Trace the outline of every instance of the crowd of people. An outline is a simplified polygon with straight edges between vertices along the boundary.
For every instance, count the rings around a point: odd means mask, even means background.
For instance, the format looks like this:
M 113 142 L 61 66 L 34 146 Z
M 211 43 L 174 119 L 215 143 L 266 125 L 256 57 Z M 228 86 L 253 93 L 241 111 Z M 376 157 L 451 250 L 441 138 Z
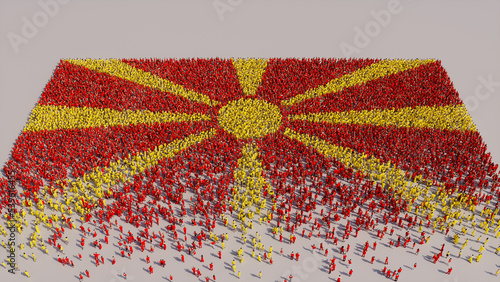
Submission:
M 30 214 L 35 229 L 27 238 L 30 246 L 50 252 L 43 239 L 59 253 L 66 244 L 62 236 L 69 229 L 81 233 L 81 249 L 89 245 L 100 250 L 111 241 L 110 231 L 119 234 L 118 245 L 123 258 L 132 257 L 134 249 L 166 251 L 168 239 L 182 255 L 196 256 L 196 250 L 207 244 L 224 248 L 229 236 L 216 227 L 223 226 L 241 233 L 242 245 L 250 245 L 253 259 L 273 264 L 273 247 L 266 248 L 259 234 L 249 235 L 261 225 L 269 226 L 280 243 L 294 244 L 297 237 L 320 238 L 332 248 L 363 231 L 377 232 L 376 240 L 383 240 L 393 225 L 402 231 L 397 240 L 390 239 L 391 246 L 399 247 L 426 243 L 437 229 L 447 236 L 450 228 L 456 231 L 453 235 L 472 238 L 475 234 L 461 228 L 481 229 L 481 236 L 498 238 L 500 234 L 498 173 L 485 144 L 465 111 L 438 119 L 430 126 L 382 126 L 371 121 L 344 123 L 292 118 L 300 114 L 406 109 L 409 116 L 433 114 L 431 107 L 464 107 L 440 62 L 434 60 L 311 59 L 251 59 L 247 61 L 226 59 L 140 59 L 136 60 L 65 60 L 60 62 L 12 151 L 12 157 L 3 169 L 6 177 L 0 179 L 1 217 L 14 223 L 21 234 Z M 13 181 L 18 185 L 17 210 L 13 218 L 6 212 L 10 197 L 8 183 Z M 383 274 L 397 281 L 402 272 L 384 269 Z M 124 230 L 117 217 L 125 220 L 138 234 Z M 105 261 L 97 251 L 93 262 L 97 267 Z M 345 261 L 350 250 L 338 247 Z M 237 103 L 228 116 L 225 111 L 230 103 Z M 238 278 L 242 272 L 233 262 L 233 271 Z M 58 258 L 62 265 L 76 265 L 66 259 Z M 199 267 L 192 267 L 193 275 L 202 276 Z M 155 274 L 148 256 L 148 273 Z M 335 262 L 329 265 L 330 273 L 335 272 Z M 242 265 L 245 257 L 238 252 L 238 259 Z M 329 258 L 328 249 L 320 251 Z M 419 236 L 411 235 L 417 229 Z

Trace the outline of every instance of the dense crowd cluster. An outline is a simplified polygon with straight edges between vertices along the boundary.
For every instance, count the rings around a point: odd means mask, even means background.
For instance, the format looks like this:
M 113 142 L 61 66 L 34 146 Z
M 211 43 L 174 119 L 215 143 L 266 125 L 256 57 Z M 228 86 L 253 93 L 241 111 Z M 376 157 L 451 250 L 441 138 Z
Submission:
M 165 239 L 174 240 L 177 251 L 188 249 L 190 255 L 206 241 L 223 247 L 228 235 L 213 233 L 217 225 L 240 230 L 243 238 L 256 225 L 268 225 L 281 242 L 285 236 L 293 244 L 297 236 L 323 238 L 325 243 L 337 245 L 362 230 L 377 231 L 381 240 L 391 224 L 409 230 L 413 228 L 447 231 L 472 220 L 469 215 L 475 213 L 484 237 L 499 237 L 498 201 L 500 197 L 497 169 L 482 139 L 440 62 L 435 60 L 311 59 L 196 59 L 64 60 L 60 62 L 12 150 L 12 156 L 3 169 L 6 178 L 0 179 L 0 210 L 5 222 L 13 223 L 21 234 L 29 212 L 36 230 L 28 238 L 31 246 L 39 244 L 48 255 L 42 234 L 57 251 L 62 251 L 61 239 L 64 228 L 82 231 L 81 244 L 101 245 L 83 224 L 95 221 L 104 232 L 106 241 L 118 217 L 140 230 L 139 234 L 125 233 L 120 225 L 119 244 L 122 256 L 133 254 L 134 242 L 144 252 L 145 248 L 167 249 Z M 8 182 L 17 184 L 17 210 L 13 218 L 5 211 L 9 201 Z M 251 247 L 264 253 L 255 258 L 272 262 L 272 246 L 269 252 L 255 239 Z M 419 237 L 404 236 L 404 248 L 410 241 L 423 244 L 430 239 L 423 231 Z M 185 225 L 204 227 L 190 244 Z M 168 233 L 149 232 L 162 221 L 168 226 Z M 336 225 L 342 220 L 348 220 L 343 231 Z M 200 276 L 200 270 L 193 267 L 193 275 Z M 61 259 L 63 266 L 70 263 Z

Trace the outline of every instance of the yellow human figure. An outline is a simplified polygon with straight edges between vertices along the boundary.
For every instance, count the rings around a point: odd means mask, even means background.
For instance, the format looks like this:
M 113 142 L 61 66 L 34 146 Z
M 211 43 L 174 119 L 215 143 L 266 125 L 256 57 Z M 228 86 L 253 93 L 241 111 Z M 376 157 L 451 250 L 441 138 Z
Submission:
M 259 262 L 261 262 L 261 255 L 259 254 L 257 259 L 258 259 Z
M 482 254 L 479 254 L 476 259 L 477 263 L 478 262 L 481 260 L 482 256 Z

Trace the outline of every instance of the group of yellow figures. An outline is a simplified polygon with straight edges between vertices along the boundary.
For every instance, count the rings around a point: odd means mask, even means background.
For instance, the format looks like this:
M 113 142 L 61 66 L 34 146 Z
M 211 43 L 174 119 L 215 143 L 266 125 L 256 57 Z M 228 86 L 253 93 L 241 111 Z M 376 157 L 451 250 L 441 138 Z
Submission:
M 262 262 L 262 256 L 260 252 L 256 257 L 255 250 L 265 251 L 264 252 L 265 254 L 268 259 L 272 260 L 273 247 L 271 246 L 270 246 L 268 251 L 266 251 L 265 247 L 262 243 L 261 240 L 261 236 L 257 231 L 254 237 L 253 236 L 252 242 L 254 247 L 253 247 L 251 256 L 257 259 L 257 261 Z M 237 252 L 240 264 L 244 262 L 243 248 L 239 248 Z M 232 264 L 232 268 L 234 273 L 236 273 L 236 263 L 234 259 L 233 258 Z M 242 233 L 242 244 L 244 245 L 246 242 L 246 238 Z M 238 277 L 240 277 L 241 273 L 242 272 L 238 271 Z M 259 278 L 262 274 L 260 271 L 259 276 Z
M 288 117 L 291 120 L 301 120 L 313 122 L 319 122 L 331 124 L 352 124 L 381 126 L 385 127 L 390 126 L 409 128 L 426 128 L 456 130 L 468 130 L 477 131 L 464 105 L 447 105 L 445 106 L 424 106 L 408 107 L 397 109 L 387 109 L 381 110 L 377 109 L 371 110 L 363 110 L 359 111 L 355 110 L 340 112 L 312 113 L 292 115 Z
M 63 129 L 92 128 L 119 126 L 126 126 L 142 124 L 149 124 L 175 122 L 182 122 L 210 120 L 209 116 L 199 113 L 187 114 L 189 113 L 154 112 L 147 110 L 126 110 L 122 111 L 106 108 L 78 107 L 74 107 L 47 105 L 37 105 L 32 111 L 27 125 L 23 131 L 35 131 Z

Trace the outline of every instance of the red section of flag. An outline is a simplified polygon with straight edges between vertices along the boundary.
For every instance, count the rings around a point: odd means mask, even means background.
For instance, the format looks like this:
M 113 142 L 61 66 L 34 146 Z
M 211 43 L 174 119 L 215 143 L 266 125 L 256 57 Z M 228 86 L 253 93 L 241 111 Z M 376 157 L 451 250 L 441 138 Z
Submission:
M 284 112 L 293 113 L 330 112 L 341 111 L 362 110 L 385 109 L 421 106 L 461 105 L 462 103 L 457 92 L 454 88 L 446 72 L 442 67 L 439 61 L 408 70 L 374 80 L 368 82 L 364 84 L 348 88 L 340 92 L 308 100 L 289 108 L 284 108 Z
M 16 178 L 21 179 L 26 175 L 21 170 L 31 175 L 38 175 L 49 182 L 61 179 L 66 179 L 68 168 L 72 177 L 79 177 L 96 167 L 107 167 L 111 161 L 125 158 L 128 154 L 133 155 L 162 144 L 197 133 L 203 130 L 208 130 L 211 126 L 211 122 L 202 122 L 190 123 L 185 122 L 181 123 L 155 124 L 141 124 L 133 126 L 123 126 L 62 130 L 31 132 L 23 132 L 16 142 L 13 150 L 12 157 L 5 169 L 9 171 L 13 171 Z
M 278 175 L 280 170 L 287 168 L 292 170 L 286 175 L 282 175 L 281 179 L 276 179 L 278 180 L 286 182 L 286 178 L 292 178 L 295 176 L 313 176 L 318 177 L 330 167 L 329 163 L 323 155 L 319 154 L 315 151 L 280 134 L 276 133 L 265 137 L 257 141 L 265 169 L 272 169 L 268 173 L 271 175 Z M 297 173 L 292 173 L 293 170 Z
M 127 80 L 106 74 L 93 71 L 81 66 L 74 65 L 65 61 L 61 61 L 47 85 L 38 103 L 41 105 L 57 105 L 75 107 L 83 107 L 106 108 L 117 110 L 139 110 L 162 111 L 194 113 L 192 112 L 210 114 L 212 109 L 207 105 L 193 102 L 181 97 L 142 86 Z
M 486 146 L 477 132 L 465 131 L 453 131 L 424 128 L 420 129 L 411 128 L 384 127 L 368 125 L 359 125 L 311 123 L 306 121 L 293 121 L 290 127 L 294 130 L 299 132 L 313 135 L 337 145 L 355 150 L 391 163 L 402 169 L 416 173 L 432 179 L 445 182 L 450 181 L 455 177 L 461 176 L 461 180 L 470 179 L 467 184 L 473 186 L 483 186 L 488 183 L 481 183 L 486 175 L 492 176 L 494 165 L 486 151 Z M 472 180 L 480 182 L 475 184 Z
M 367 66 L 380 60 L 368 59 L 322 59 L 318 58 L 308 59 L 278 59 L 269 59 L 266 70 L 263 75 L 261 84 L 257 89 L 256 94 L 261 97 L 271 102 L 276 102 L 290 98 L 296 95 L 305 93 L 309 89 L 325 84 L 333 79 Z
M 230 59 L 167 59 L 163 60 L 157 59 L 128 59 L 123 61 L 135 67 L 152 73 L 160 77 L 171 81 L 184 87 L 206 95 L 212 99 L 224 103 L 240 98 L 242 94 L 236 72 Z

